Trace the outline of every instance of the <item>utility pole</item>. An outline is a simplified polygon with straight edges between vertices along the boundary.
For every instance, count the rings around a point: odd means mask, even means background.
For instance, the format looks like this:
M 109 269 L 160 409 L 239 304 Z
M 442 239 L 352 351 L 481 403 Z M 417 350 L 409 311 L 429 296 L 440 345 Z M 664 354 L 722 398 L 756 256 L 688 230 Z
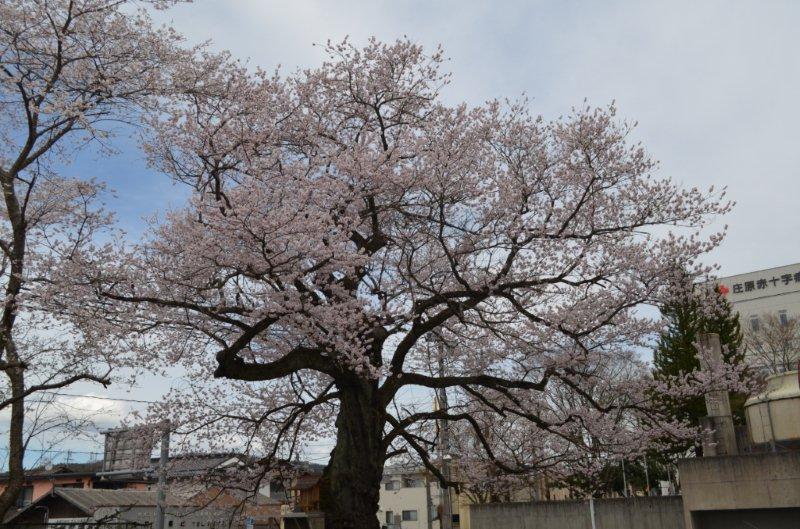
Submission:
M 430 479 L 426 472 L 425 480 L 426 496 L 427 525 L 427 529 L 433 529 L 433 510 L 433 502 L 431 496 L 430 483 Z
M 164 529 L 165 525 L 166 492 L 167 478 L 167 467 L 169 455 L 170 429 L 170 424 L 169 420 L 165 420 L 160 424 L 161 434 L 161 441 L 158 474 L 156 515 L 155 518 L 155 529 Z
M 645 453 L 643 457 L 644 461 L 644 467 L 646 482 L 646 493 L 649 497 L 650 495 L 650 489 L 651 491 L 650 484 L 648 466 L 648 464 L 646 455 Z
M 628 491 L 627 479 L 626 474 L 625 464 L 625 460 L 623 457 L 622 462 L 622 472 L 624 489 L 623 494 L 626 498 L 629 496 Z
M 440 468 L 445 480 L 450 481 L 450 461 L 449 420 L 442 418 L 440 422 L 439 456 L 440 460 Z M 452 529 L 452 506 L 449 486 L 440 487 L 441 500 L 440 529 Z M 439 408 L 447 414 L 448 408 L 447 392 L 445 388 L 439 388 Z M 444 376 L 444 345 L 440 337 L 439 342 L 439 350 L 438 367 L 440 376 Z
M 674 492 L 672 473 L 671 461 L 668 461 L 666 467 L 667 467 L 668 479 L 668 492 L 671 496 Z

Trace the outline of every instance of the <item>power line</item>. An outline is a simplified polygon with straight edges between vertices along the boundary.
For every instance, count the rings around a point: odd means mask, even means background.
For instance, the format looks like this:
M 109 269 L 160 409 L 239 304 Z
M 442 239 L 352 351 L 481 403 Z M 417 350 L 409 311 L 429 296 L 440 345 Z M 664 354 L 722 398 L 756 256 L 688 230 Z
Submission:
M 49 394 L 56 396 L 61 396 L 79 398 L 88 398 L 101 400 L 105 400 L 125 402 L 141 403 L 148 404 L 152 404 L 157 403 L 157 401 L 134 399 L 115 397 L 98 396 L 94 395 L 77 394 L 65 393 L 44 390 L 39 392 Z
M 157 401 L 147 400 L 116 397 L 99 396 L 95 395 L 79 394 L 65 393 L 45 390 L 37 392 L 59 396 L 78 398 L 89 398 L 93 399 L 126 402 L 149 404 L 154 404 L 159 402 Z M 406 400 L 398 397 L 396 404 L 400 406 L 415 405 L 430 405 L 432 399 L 423 397 L 424 398 L 419 398 Z
M 38 449 L 26 448 L 24 452 L 33 452 L 47 454 L 72 454 L 91 455 L 89 456 L 95 455 L 99 456 L 103 454 L 103 452 L 95 452 L 75 450 L 61 449 Z

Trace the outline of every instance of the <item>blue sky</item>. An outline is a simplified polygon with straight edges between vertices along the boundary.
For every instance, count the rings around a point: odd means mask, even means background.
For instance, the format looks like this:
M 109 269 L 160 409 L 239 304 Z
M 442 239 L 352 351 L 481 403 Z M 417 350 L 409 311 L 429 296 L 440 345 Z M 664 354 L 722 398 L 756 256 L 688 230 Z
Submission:
M 660 173 L 688 186 L 728 185 L 730 197 L 738 203 L 733 213 L 719 223 L 729 224 L 729 237 L 712 257 L 728 275 L 800 261 L 800 192 L 798 134 L 800 119 L 797 89 L 800 84 L 800 33 L 796 29 L 800 3 L 789 1 L 676 1 L 666 2 L 612 1 L 507 1 L 503 2 L 350 0 L 344 1 L 199 0 L 156 15 L 161 22 L 171 22 L 194 43 L 211 39 L 214 49 L 229 49 L 236 56 L 269 70 L 279 66 L 285 72 L 316 65 L 324 58 L 313 44 L 350 37 L 357 45 L 373 35 L 384 41 L 406 36 L 430 48 L 443 45 L 454 78 L 443 96 L 448 102 L 478 104 L 489 98 L 528 95 L 536 112 L 553 119 L 586 100 L 595 105 L 617 104 L 620 117 L 640 123 L 635 135 L 661 164 Z M 108 182 L 119 195 L 108 204 L 117 211 L 121 226 L 136 237 L 144 230 L 143 218 L 180 204 L 187 193 L 147 167 L 133 141 L 123 137 L 117 143 L 121 153 L 113 156 L 81 155 L 68 170 L 74 175 L 93 176 Z M 133 392 L 158 395 L 157 382 Z

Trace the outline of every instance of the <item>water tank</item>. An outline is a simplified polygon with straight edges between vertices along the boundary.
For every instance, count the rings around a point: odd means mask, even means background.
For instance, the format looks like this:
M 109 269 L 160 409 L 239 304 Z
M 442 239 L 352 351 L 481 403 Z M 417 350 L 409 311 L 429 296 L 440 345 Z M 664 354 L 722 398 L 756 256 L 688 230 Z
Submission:
M 761 394 L 748 398 L 745 404 L 745 413 L 750 435 L 755 445 L 774 444 L 779 447 L 796 448 L 800 445 L 800 371 L 795 370 L 771 376 L 766 379 L 766 389 Z

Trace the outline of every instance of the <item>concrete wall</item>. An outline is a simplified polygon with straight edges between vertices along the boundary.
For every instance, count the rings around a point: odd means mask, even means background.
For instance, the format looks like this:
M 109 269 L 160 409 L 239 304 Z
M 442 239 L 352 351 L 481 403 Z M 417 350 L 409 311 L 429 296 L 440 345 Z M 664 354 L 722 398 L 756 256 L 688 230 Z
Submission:
M 701 519 L 703 511 L 714 511 L 758 509 L 800 508 L 800 453 L 794 452 L 753 454 L 741 456 L 715 457 L 680 460 L 678 466 L 684 500 L 686 528 L 693 529 L 693 520 Z
M 592 529 L 589 501 L 574 501 L 506 503 L 475 505 L 470 506 L 470 529 Z M 596 529 L 683 529 L 683 507 L 680 495 L 669 497 L 644 497 L 612 499 L 600 499 L 594 501 Z

